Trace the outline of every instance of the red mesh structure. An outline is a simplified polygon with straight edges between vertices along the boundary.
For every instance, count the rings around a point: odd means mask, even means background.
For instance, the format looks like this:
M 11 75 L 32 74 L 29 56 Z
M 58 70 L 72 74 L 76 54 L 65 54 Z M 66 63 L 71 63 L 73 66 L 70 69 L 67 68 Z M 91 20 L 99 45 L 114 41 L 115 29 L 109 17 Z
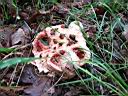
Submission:
M 48 27 L 44 30 L 39 33 L 38 33 L 33 42 L 33 49 L 32 51 L 35 57 L 40 57 L 41 59 L 36 60 L 33 62 L 31 63 L 38 67 L 39 72 L 43 72 L 42 71 L 56 74 L 61 75 L 63 72 L 64 74 L 64 78 L 71 78 L 75 75 L 75 71 L 74 71 L 77 66 L 75 65 L 81 66 L 85 64 L 85 60 L 91 59 L 90 58 L 90 54 L 91 56 L 89 49 L 86 45 L 86 40 L 85 40 L 81 31 L 81 30 L 83 27 L 81 23 L 77 21 L 73 21 L 75 22 L 71 22 L 68 28 L 65 28 L 63 24 L 61 25 L 59 25 Z

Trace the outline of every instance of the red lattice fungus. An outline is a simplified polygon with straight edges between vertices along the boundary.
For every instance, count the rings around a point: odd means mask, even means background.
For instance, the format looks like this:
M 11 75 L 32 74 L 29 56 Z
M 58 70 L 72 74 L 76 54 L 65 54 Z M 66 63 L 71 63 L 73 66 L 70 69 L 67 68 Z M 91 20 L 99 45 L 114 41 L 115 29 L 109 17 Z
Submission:
M 39 72 L 43 72 L 41 71 L 53 73 L 61 75 L 64 71 L 64 78 L 69 79 L 67 78 L 72 78 L 75 74 L 74 68 L 78 68 L 77 67 L 76 65 L 80 66 L 84 65 L 85 61 L 86 60 L 90 59 L 90 54 L 91 56 L 89 49 L 86 45 L 86 42 L 82 34 L 81 29 L 83 27 L 81 23 L 77 21 L 75 21 L 71 23 L 68 28 L 64 28 L 64 25 L 59 25 L 48 27 L 44 30 L 37 34 L 37 35 L 33 42 L 33 49 L 32 51 L 35 57 L 40 57 L 41 59 L 36 60 L 33 62 L 31 63 L 38 67 Z

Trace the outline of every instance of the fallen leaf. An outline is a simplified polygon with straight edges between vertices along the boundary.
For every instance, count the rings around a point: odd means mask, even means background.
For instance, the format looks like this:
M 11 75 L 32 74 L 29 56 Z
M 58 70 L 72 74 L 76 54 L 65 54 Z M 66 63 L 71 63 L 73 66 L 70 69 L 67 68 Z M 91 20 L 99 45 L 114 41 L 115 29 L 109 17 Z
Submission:
M 54 87 L 50 87 L 52 86 L 52 82 L 51 78 L 44 76 L 42 77 L 37 80 L 36 81 L 33 85 L 28 88 L 24 90 L 24 94 L 26 94 L 30 96 L 50 96 L 47 94 L 51 94 L 51 96 L 54 92 Z
M 8 87 L 1 86 L 0 89 L 0 96 L 19 96 L 18 93 L 18 92 L 22 91 L 25 87 L 20 86 L 16 87 L 12 87 L 6 86 Z
M 12 45 L 23 45 L 28 43 L 30 38 L 29 38 L 27 34 L 26 36 L 27 31 L 26 33 L 23 29 L 19 28 L 13 35 L 12 33 L 11 39 Z
M 10 26 L 4 26 L 0 27 L 0 47 L 10 47 L 11 44 L 10 43 L 11 36 L 15 31 L 15 27 L 12 25 L 8 25 Z
M 21 76 L 20 81 L 19 83 L 28 84 L 34 84 L 35 82 L 38 78 L 38 77 L 34 72 L 33 66 L 31 65 L 26 65 L 23 71 Z

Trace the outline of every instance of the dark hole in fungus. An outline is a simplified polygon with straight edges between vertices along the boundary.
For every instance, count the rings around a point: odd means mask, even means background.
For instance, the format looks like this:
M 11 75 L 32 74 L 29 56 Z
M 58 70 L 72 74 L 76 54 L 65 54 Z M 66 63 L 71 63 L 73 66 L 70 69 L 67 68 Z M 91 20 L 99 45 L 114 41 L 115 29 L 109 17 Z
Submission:
M 63 45 L 62 41 L 60 44 L 59 42 L 59 47 Z
M 58 28 L 55 28 L 50 30 L 55 33 L 57 30 L 58 32 Z
M 70 34 L 69 37 L 72 41 L 73 43 L 74 41 L 74 44 L 79 41 L 76 40 L 76 36 L 72 34 Z
M 42 43 L 46 46 L 48 46 L 50 41 L 50 39 L 47 35 L 39 39 L 41 43 Z
M 54 64 L 58 64 L 58 62 L 59 64 L 60 54 L 54 54 L 51 59 L 50 61 Z
M 55 39 L 53 39 L 54 44 L 57 44 L 57 40 Z
M 55 32 L 51 31 L 50 35 L 51 33 L 51 35 L 55 35 Z
M 83 49 L 79 48 L 73 48 L 73 50 L 79 58 L 79 59 L 83 59 L 85 55 L 85 51 L 84 53 Z
M 57 47 L 53 47 L 54 51 L 56 48 Z
M 64 39 L 65 35 L 64 34 L 60 34 L 59 38 L 60 36 L 60 39 Z
M 41 52 L 39 51 L 42 51 L 42 46 L 40 42 L 38 41 L 37 40 L 35 47 L 36 45 L 37 51 Z
M 62 55 L 64 55 L 65 51 L 64 50 L 60 50 L 59 53 Z
M 70 33 L 69 38 L 74 41 L 75 41 L 75 35 L 71 34 Z
M 72 46 L 70 45 L 77 43 L 72 40 L 68 39 L 68 43 L 67 46 Z
M 58 31 L 58 28 L 53 28 L 55 29 L 51 29 L 51 33 L 49 34 L 54 35 L 55 35 L 55 32 Z

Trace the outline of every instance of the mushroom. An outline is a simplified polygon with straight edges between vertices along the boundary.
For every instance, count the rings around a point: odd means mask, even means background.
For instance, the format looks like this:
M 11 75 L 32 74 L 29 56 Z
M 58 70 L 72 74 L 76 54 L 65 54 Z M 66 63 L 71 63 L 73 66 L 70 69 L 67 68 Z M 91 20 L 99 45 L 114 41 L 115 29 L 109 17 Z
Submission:
M 75 76 L 75 67 L 77 70 L 77 66 L 75 65 L 82 66 L 85 64 L 85 60 L 91 59 L 90 58 L 91 54 L 89 49 L 86 45 L 86 42 L 81 31 L 82 28 L 83 30 L 83 26 L 82 23 L 78 21 L 73 21 L 75 22 L 71 22 L 68 28 L 65 28 L 65 26 L 63 24 L 54 26 L 48 27 L 44 30 L 37 34 L 32 44 L 33 44 L 33 49 L 32 51 L 35 57 L 40 57 L 41 59 L 36 60 L 31 63 L 38 67 L 39 72 L 43 72 L 42 71 L 46 73 L 49 72 L 49 73 L 53 73 L 56 75 L 62 75 L 63 73 L 63 78 L 67 79 L 71 78 Z

